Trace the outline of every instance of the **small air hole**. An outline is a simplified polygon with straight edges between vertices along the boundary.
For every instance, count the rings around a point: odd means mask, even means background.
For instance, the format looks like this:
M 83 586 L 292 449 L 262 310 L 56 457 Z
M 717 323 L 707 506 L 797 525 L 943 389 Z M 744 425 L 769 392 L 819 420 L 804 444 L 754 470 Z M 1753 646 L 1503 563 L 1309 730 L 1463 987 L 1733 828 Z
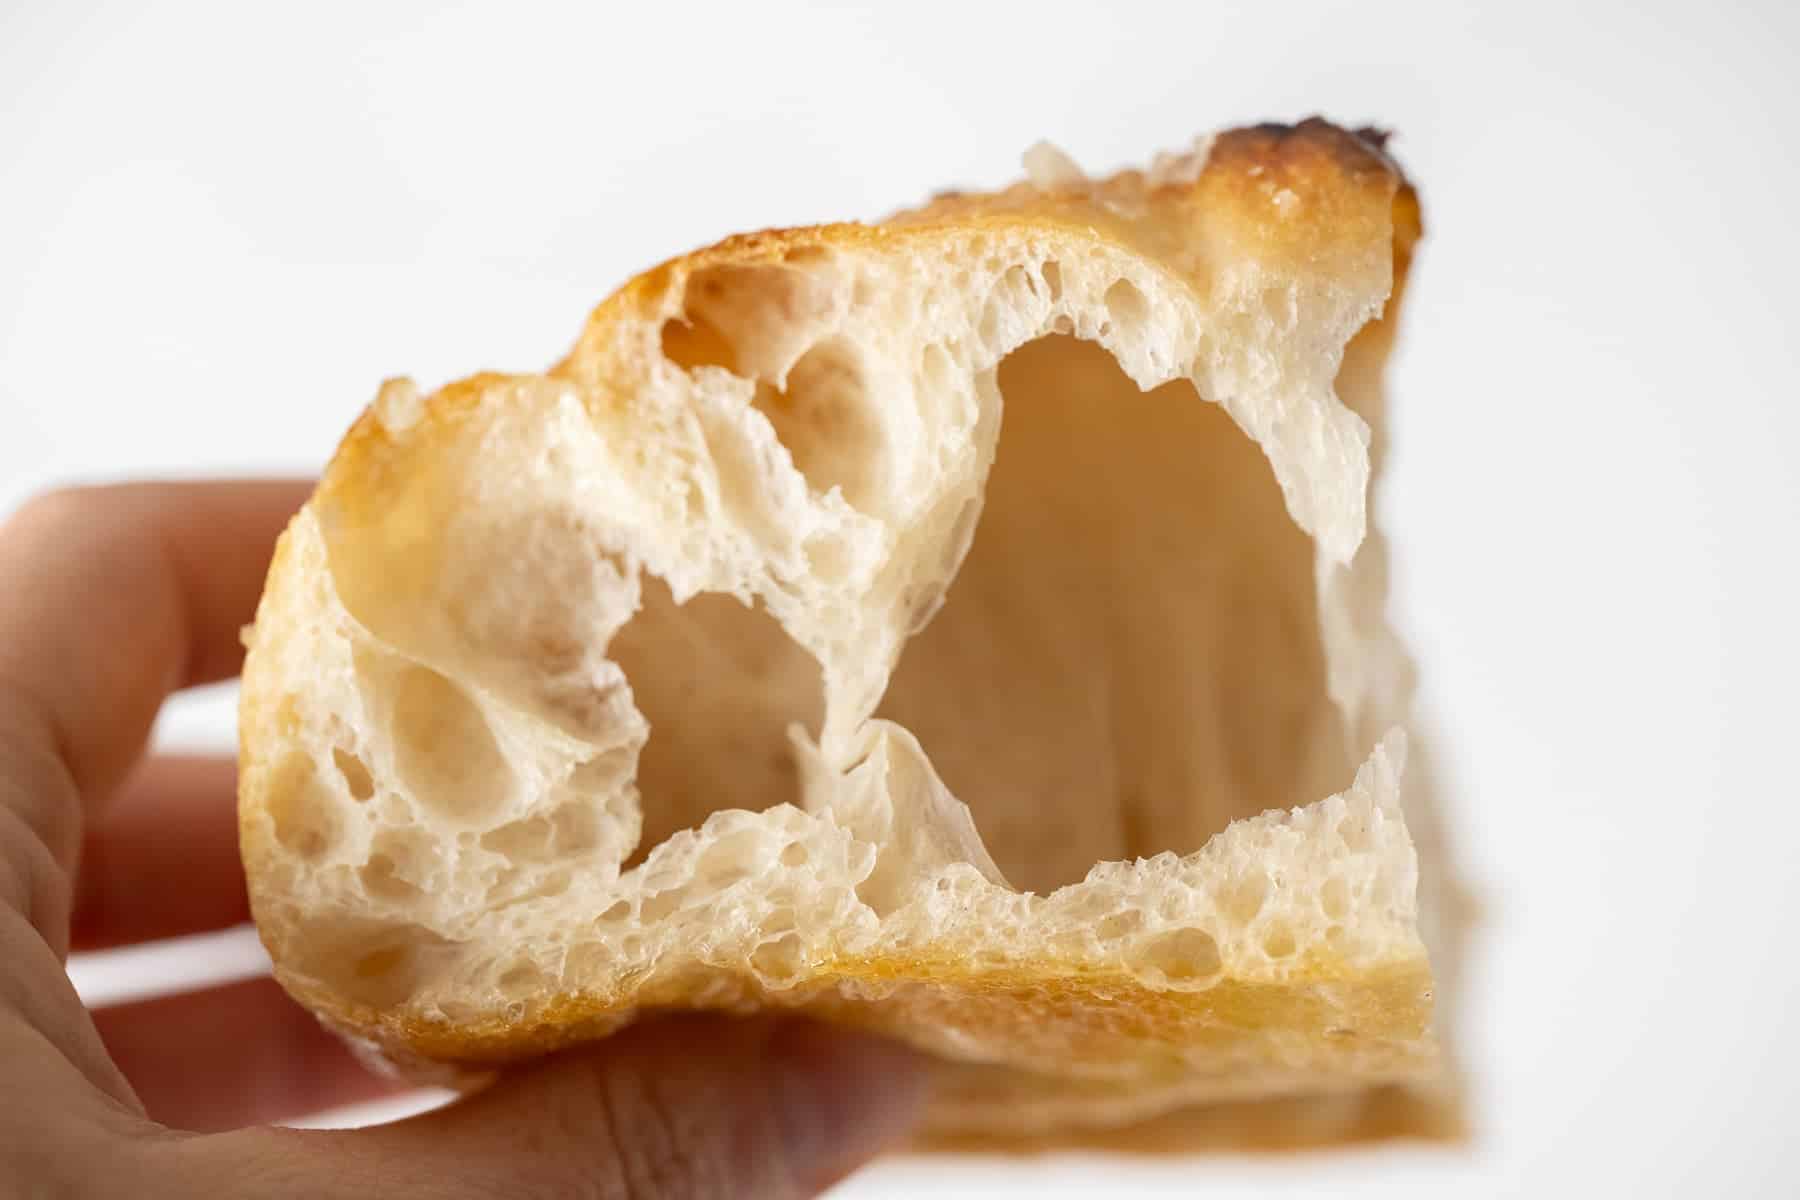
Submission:
M 371 952 L 358 959 L 353 966 L 353 973 L 359 980 L 368 980 L 389 974 L 404 963 L 407 957 L 407 950 L 401 946 L 392 946 Z
M 716 367 L 735 373 L 737 367 L 735 350 L 728 339 L 711 323 L 700 317 L 690 316 L 668 320 L 662 327 L 660 341 L 663 354 L 671 362 L 689 371 L 702 367 Z
M 640 920 L 647 925 L 653 925 L 660 922 L 681 907 L 687 897 L 685 887 L 678 886 L 646 897 L 640 904 Z
M 561 895 L 567 891 L 572 882 L 571 874 L 565 870 L 553 871 L 527 894 L 533 898 L 552 898 Z
M 1346 916 L 1349 906 L 1348 888 L 1342 877 L 1334 876 L 1325 881 L 1319 893 L 1319 902 L 1322 912 L 1333 921 L 1340 921 Z
M 1144 322 L 1149 313 L 1149 304 L 1143 293 L 1131 281 L 1120 279 L 1105 292 L 1104 303 L 1111 321 L 1115 328 L 1128 333 L 1132 332 Z
M 1102 919 L 1096 927 L 1096 933 L 1102 942 L 1110 942 L 1127 936 L 1138 931 L 1145 924 L 1142 912 L 1133 909 L 1114 913 Z
M 926 346 L 921 353 L 920 370 L 921 380 L 925 387 L 939 391 L 950 386 L 955 370 L 955 362 L 944 346 L 934 343 Z
M 374 783 L 368 767 L 358 756 L 341 748 L 333 748 L 333 759 L 337 769 L 344 779 L 351 796 L 355 801 L 362 802 L 369 800 L 374 795 Z
M 544 973 L 533 963 L 520 963 L 509 968 L 497 981 L 499 989 L 510 998 L 517 999 L 522 998 L 541 987 L 544 982 Z
M 1292 956 L 1297 950 L 1296 942 L 1292 931 L 1285 922 L 1275 922 L 1263 933 L 1262 944 L 1264 952 L 1271 958 L 1286 958 Z
M 1266 898 L 1269 886 L 1267 877 L 1261 870 L 1255 870 L 1229 882 L 1223 886 L 1218 897 L 1218 907 L 1226 918 L 1237 925 L 1246 925 L 1260 913 Z
M 541 815 L 507 823 L 483 833 L 479 840 L 482 848 L 502 855 L 513 860 L 542 860 L 550 855 L 553 827 L 549 819 Z
M 372 896 L 381 899 L 399 902 L 411 900 L 419 896 L 419 889 L 409 881 L 399 876 L 393 858 L 384 853 L 375 853 L 361 869 L 360 875 L 365 890 Z
M 788 867 L 800 867 L 807 863 L 809 856 L 806 846 L 800 842 L 790 842 L 783 850 L 780 857 L 781 864 Z
M 1188 928 L 1171 931 L 1156 937 L 1143 946 L 1136 957 L 1142 966 L 1159 972 L 1169 981 L 1179 983 L 1207 979 L 1219 973 L 1223 963 L 1214 937 L 1203 930 Z
M 750 956 L 751 969 L 766 983 L 779 985 L 787 982 L 799 975 L 804 965 L 800 939 L 796 933 L 788 933 L 772 941 L 765 942 L 757 946 Z
M 319 860 L 334 848 L 340 835 L 339 803 L 329 789 L 322 785 L 314 761 L 308 756 L 297 752 L 288 756 L 277 769 L 271 785 L 267 807 L 278 843 L 300 858 L 310 862 Z

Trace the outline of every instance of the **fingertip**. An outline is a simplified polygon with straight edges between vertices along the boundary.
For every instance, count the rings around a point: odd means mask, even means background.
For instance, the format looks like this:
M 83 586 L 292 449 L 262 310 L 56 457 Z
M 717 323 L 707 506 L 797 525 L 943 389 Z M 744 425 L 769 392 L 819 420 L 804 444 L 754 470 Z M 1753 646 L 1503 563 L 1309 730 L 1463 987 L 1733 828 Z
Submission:
M 930 1060 L 903 1044 L 880 1036 L 797 1019 L 780 1026 L 765 1047 L 775 1116 L 796 1182 L 814 1191 L 829 1185 L 879 1154 L 903 1144 L 922 1119 L 929 1096 Z
M 415 1190 L 388 1189 L 393 1195 L 606 1194 L 707 1197 L 816 1195 L 880 1153 L 903 1143 L 924 1112 L 929 1072 L 914 1051 L 872 1036 L 812 1023 L 697 1015 L 656 1017 L 612 1037 L 501 1074 L 494 1084 L 445 1107 L 357 1135 L 314 1134 L 307 1141 L 309 1170 L 359 1171 L 373 1178 L 407 1176 Z

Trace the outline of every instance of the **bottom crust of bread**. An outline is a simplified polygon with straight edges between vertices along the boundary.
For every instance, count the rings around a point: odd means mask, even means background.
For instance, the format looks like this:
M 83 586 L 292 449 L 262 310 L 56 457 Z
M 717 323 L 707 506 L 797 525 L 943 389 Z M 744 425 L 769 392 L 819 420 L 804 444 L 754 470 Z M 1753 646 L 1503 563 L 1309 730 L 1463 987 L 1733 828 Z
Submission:
M 1444 1081 L 1441 1056 L 1429 1023 L 1433 978 L 1424 959 L 1368 972 L 1314 960 L 1280 984 L 1224 980 L 1199 992 L 1155 990 L 1129 975 L 1040 967 L 983 971 L 950 961 L 884 958 L 820 964 L 804 986 L 772 991 L 753 979 L 663 980 L 625 1006 L 579 995 L 556 997 L 537 1006 L 530 1022 L 426 1020 L 346 1010 L 326 993 L 304 997 L 378 1065 L 455 1087 L 477 1087 L 499 1067 L 595 1040 L 660 1011 L 792 1012 L 871 1032 L 939 1043 L 933 1104 L 916 1149 L 1032 1153 L 1062 1149 L 1186 1152 L 1209 1148 L 1275 1151 L 1395 1138 L 1454 1141 L 1467 1135 L 1460 1095 Z M 1004 1047 L 1011 1064 L 1041 1061 L 1043 1070 L 953 1060 L 960 1046 Z

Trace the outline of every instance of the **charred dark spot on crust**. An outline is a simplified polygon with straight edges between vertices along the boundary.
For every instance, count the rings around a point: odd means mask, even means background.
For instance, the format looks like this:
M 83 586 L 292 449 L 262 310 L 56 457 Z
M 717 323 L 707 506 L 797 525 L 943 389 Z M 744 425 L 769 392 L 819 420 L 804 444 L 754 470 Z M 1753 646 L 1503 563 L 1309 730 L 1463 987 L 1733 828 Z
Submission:
M 1404 180 L 1403 172 L 1384 150 L 1391 132 L 1371 125 L 1350 130 L 1315 115 L 1294 124 L 1267 122 L 1226 131 L 1216 140 L 1212 155 L 1213 162 L 1236 162 L 1281 171 L 1327 160 L 1345 173 L 1360 177 L 1384 176 Z

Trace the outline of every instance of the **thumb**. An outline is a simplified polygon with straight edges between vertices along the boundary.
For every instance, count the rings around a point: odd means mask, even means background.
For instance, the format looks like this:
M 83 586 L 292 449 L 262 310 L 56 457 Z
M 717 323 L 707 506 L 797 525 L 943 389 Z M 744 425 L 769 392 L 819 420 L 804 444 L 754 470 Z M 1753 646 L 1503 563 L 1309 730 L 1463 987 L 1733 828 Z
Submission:
M 266 1194 L 433 1196 L 618 1196 L 632 1199 L 813 1196 L 907 1134 L 923 1111 L 927 1068 L 920 1058 L 901 1046 L 873 1037 L 796 1020 L 778 1021 L 695 1016 L 670 1018 L 634 1027 L 597 1047 L 511 1073 L 472 1097 L 394 1125 L 361 1131 L 254 1130 L 219 1139 L 244 1138 L 226 1159 L 251 1155 L 207 1182 L 231 1195 L 248 1179 L 280 1184 Z

